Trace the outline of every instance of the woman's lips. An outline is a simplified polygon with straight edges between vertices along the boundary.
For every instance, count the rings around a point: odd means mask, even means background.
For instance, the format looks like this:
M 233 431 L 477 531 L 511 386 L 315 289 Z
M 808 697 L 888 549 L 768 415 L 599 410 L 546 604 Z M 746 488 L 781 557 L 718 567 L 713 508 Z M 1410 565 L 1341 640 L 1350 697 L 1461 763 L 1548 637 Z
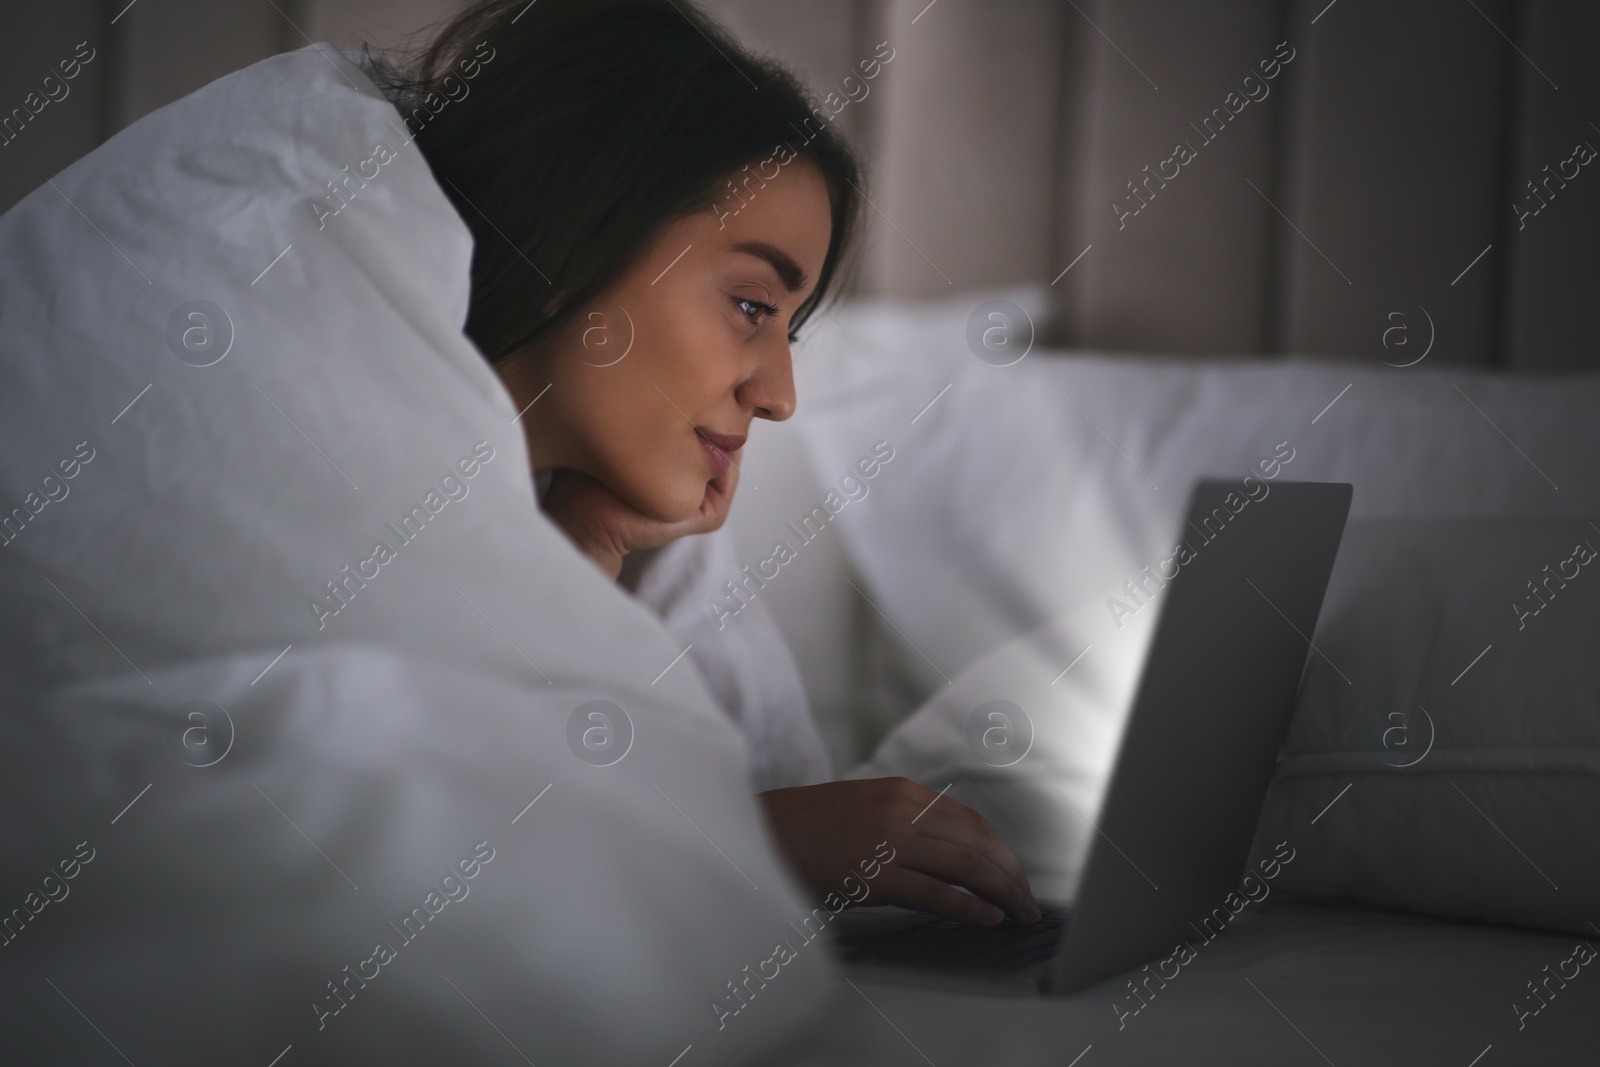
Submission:
M 746 441 L 746 435 L 736 435 L 720 434 L 700 428 L 696 428 L 696 433 L 703 451 L 707 454 L 716 475 L 720 476 L 727 471 L 731 464 L 730 453 L 738 451 Z

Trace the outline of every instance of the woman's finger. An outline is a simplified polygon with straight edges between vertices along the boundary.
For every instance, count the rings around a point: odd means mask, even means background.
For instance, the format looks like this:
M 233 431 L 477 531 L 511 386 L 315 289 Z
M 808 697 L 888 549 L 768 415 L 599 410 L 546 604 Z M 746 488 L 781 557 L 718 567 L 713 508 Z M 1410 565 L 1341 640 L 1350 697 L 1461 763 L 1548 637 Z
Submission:
M 922 837 L 941 841 L 980 853 L 1012 882 L 1022 894 L 1031 900 L 1031 891 L 1025 871 L 1009 848 L 982 815 L 944 796 L 919 819 L 918 831 Z
M 557 469 L 542 504 L 546 512 L 585 550 L 596 548 L 619 557 L 633 551 L 655 548 L 689 534 L 708 532 L 720 528 L 727 518 L 738 477 L 733 467 L 709 480 L 696 514 L 673 522 L 662 522 L 639 511 L 597 479 L 573 469 Z
M 1021 885 L 985 855 L 971 848 L 928 837 L 919 837 L 908 841 L 902 855 L 897 858 L 897 867 L 931 876 L 943 882 L 964 887 L 980 898 L 1003 909 L 1021 922 L 1031 922 L 1038 917 L 1037 909 L 1025 885 Z
M 708 482 L 698 519 L 696 532 L 705 532 L 719 528 L 726 520 L 739 478 L 739 471 L 736 459 L 727 470 L 715 476 Z
M 1000 908 L 979 898 L 958 890 L 935 877 L 909 869 L 886 868 L 874 884 L 871 902 L 875 904 L 892 904 L 976 925 L 993 926 L 1004 920 L 1004 913 Z

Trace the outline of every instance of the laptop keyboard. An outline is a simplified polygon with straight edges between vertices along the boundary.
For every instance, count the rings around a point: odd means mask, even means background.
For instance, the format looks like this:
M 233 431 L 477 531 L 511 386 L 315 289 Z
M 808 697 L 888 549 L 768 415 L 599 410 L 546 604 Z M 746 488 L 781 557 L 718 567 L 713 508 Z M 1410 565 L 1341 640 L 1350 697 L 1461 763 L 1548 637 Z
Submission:
M 1032 924 L 1021 925 L 1008 918 L 995 927 L 983 927 L 931 916 L 922 924 L 887 933 L 841 932 L 837 943 L 846 962 L 888 964 L 918 967 L 955 967 L 1007 971 L 1021 969 L 1051 958 L 1055 953 L 1069 918 L 1065 908 L 1041 908 L 1041 918 Z

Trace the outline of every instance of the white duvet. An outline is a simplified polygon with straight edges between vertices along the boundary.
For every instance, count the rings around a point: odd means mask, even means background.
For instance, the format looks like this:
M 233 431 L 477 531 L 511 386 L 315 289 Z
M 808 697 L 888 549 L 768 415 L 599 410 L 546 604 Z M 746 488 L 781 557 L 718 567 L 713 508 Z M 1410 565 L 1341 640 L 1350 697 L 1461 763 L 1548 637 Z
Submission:
M 772 850 L 750 798 L 748 746 L 655 614 L 597 572 L 538 511 L 515 408 L 463 332 L 472 241 L 390 107 L 343 54 L 310 47 L 242 70 L 138 122 L 0 217 L 0 506 L 8 518 L 0 554 L 4 878 L 0 880 L 0 1026 L 10 1053 L 41 1065 L 123 1057 L 133 1063 L 502 1062 L 662 1063 L 754 1062 L 795 1036 L 834 993 L 833 965 L 794 925 L 811 907 Z M 369 175 L 335 216 L 312 206 L 353 173 Z

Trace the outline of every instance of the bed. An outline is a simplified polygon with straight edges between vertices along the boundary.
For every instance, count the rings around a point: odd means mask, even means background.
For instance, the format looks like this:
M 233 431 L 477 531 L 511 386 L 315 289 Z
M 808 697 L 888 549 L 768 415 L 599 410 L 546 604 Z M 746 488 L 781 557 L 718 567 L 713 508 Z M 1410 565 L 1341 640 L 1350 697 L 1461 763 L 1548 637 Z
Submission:
M 792 1063 L 1065 1065 L 1194 1063 L 1204 1065 L 1364 1064 L 1395 1065 L 1581 1064 L 1591 1062 L 1600 998 L 1585 973 L 1564 988 L 1553 982 L 1542 1011 L 1520 1016 L 1538 1006 L 1525 986 L 1573 955 L 1573 937 L 1334 905 L 1285 904 L 1243 917 L 1168 984 L 1149 982 L 1135 995 L 1120 976 L 1067 998 L 1034 1000 L 979 997 L 862 983 L 845 991 L 817 1049 L 796 1053 Z
M 0 489 L 27 508 L 0 556 L 6 664 L 18 711 L 5 719 L 6 852 L 16 877 L 0 1011 L 12 1049 L 36 1062 L 145 1061 L 772 1062 L 787 1052 L 818 1062 L 1138 1062 L 1173 1056 L 1262 1059 L 1581 1062 L 1596 1030 L 1592 976 L 1571 970 L 1597 890 L 1594 683 L 1594 580 L 1566 578 L 1597 514 L 1595 376 L 1513 380 L 1478 371 L 994 349 L 991 331 L 1045 318 L 1044 290 L 964 291 L 937 305 L 863 305 L 823 318 L 796 357 L 803 416 L 754 431 L 732 529 L 743 562 L 764 560 L 788 523 L 823 508 L 818 530 L 760 593 L 793 644 L 839 773 L 915 777 L 983 810 L 1027 864 L 1041 896 L 1070 893 L 1088 835 L 1047 789 L 1093 813 L 1151 611 L 1125 590 L 1159 554 L 1194 473 L 1352 480 L 1373 566 L 1387 566 L 1376 524 L 1406 523 L 1405 566 L 1424 574 L 1432 522 L 1537 521 L 1470 543 L 1484 581 L 1393 582 L 1396 621 L 1424 619 L 1422 651 L 1345 626 L 1326 647 L 1381 694 L 1428 687 L 1473 698 L 1438 723 L 1424 758 L 1406 767 L 1423 724 L 1381 700 L 1350 716 L 1331 674 L 1308 671 L 1306 704 L 1263 819 L 1260 840 L 1305 842 L 1268 910 L 1248 914 L 1135 1018 L 1120 982 L 1057 1003 L 1002 1002 L 845 985 L 823 951 L 786 965 L 782 985 L 721 1031 L 707 1001 L 806 900 L 747 803 L 746 747 L 693 671 L 665 672 L 684 653 L 646 609 L 596 573 L 539 513 L 509 397 L 462 334 L 471 238 L 418 155 L 401 146 L 365 195 L 329 220 L 309 209 L 331 176 L 394 135 L 394 112 L 346 55 L 309 47 L 233 74 L 131 126 L 0 217 L 0 312 L 6 320 Z M 963 742 L 962 715 L 999 684 L 1037 712 L 1037 749 L 1004 775 Z M 1479 606 L 1506 569 L 1572 587 L 1518 617 L 1497 597 L 1491 623 L 1538 637 L 1470 661 Z M 634 707 L 637 742 L 617 768 L 594 767 L 571 742 L 572 714 L 596 698 Z M 426 535 L 327 601 L 394 518 L 435 497 Z M 1354 572 L 1340 600 L 1359 622 L 1364 579 Z M 549 600 L 575 607 L 567 619 L 527 609 Z

